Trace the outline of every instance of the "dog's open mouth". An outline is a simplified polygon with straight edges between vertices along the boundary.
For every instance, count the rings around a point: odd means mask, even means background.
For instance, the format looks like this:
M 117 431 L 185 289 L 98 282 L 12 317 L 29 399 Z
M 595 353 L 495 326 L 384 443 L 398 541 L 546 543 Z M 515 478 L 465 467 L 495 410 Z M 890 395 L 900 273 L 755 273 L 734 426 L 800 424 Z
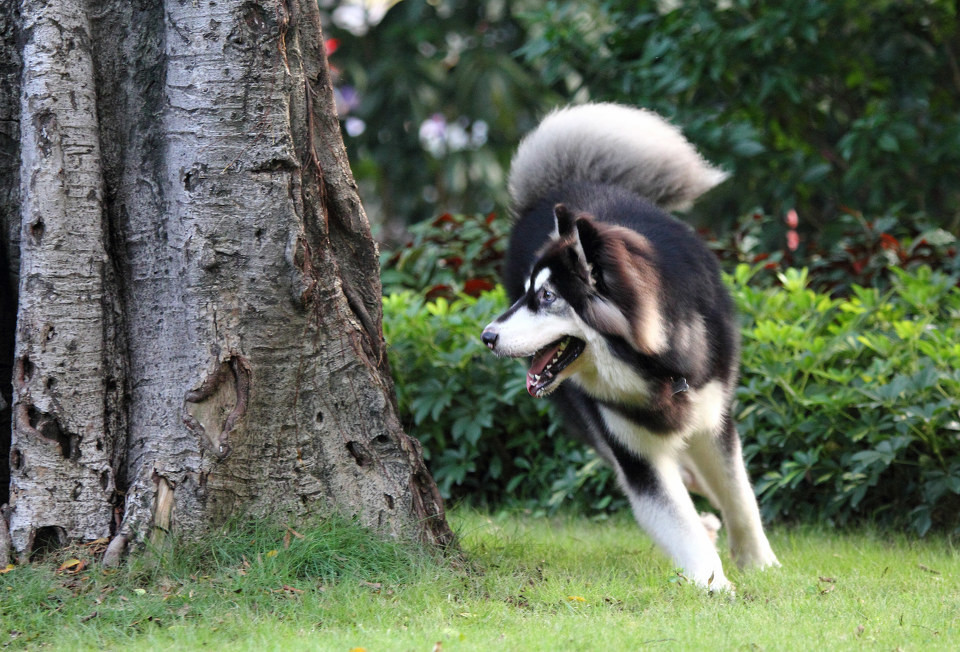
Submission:
M 581 355 L 585 347 L 585 342 L 571 336 L 567 336 L 539 350 L 534 356 L 526 380 L 528 393 L 534 397 L 541 397 L 548 393 L 548 388 L 556 379 L 559 373 Z

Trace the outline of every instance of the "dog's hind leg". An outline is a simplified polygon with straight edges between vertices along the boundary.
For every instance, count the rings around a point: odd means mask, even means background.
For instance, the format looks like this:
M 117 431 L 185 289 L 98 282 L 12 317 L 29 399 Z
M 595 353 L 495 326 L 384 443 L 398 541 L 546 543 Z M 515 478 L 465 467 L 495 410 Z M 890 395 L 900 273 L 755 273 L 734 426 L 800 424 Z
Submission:
M 686 459 L 694 465 L 697 480 L 704 484 L 712 501 L 716 501 L 722 513 L 723 521 L 727 529 L 731 553 L 740 568 L 754 567 L 779 566 L 779 562 L 771 548 L 764 532 L 756 499 L 743 462 L 740 441 L 731 419 L 727 417 L 722 419 L 719 433 L 696 433 L 690 437 L 685 453 Z

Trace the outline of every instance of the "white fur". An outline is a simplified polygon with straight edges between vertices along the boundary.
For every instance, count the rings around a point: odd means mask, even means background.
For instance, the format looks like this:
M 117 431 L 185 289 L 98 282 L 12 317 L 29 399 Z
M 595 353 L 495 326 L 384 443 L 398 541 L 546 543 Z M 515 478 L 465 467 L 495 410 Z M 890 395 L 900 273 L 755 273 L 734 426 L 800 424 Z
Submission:
M 696 198 L 725 179 L 727 174 L 706 162 L 676 127 L 652 111 L 608 103 L 564 107 L 548 115 L 533 132 L 523 140 L 511 163 L 509 186 L 515 209 L 520 213 L 562 183 L 575 181 L 614 182 L 668 209 L 682 210 L 688 208 Z
M 576 374 L 572 376 L 571 381 L 578 385 L 589 395 L 602 400 L 628 404 L 645 402 L 650 392 L 648 384 L 634 369 L 612 353 L 604 336 L 588 327 L 578 318 L 580 335 L 576 335 L 588 344 L 577 361 Z
M 677 465 L 669 455 L 647 460 L 652 463 L 664 489 L 662 494 L 639 494 L 632 489 L 619 466 L 615 465 L 619 482 L 627 495 L 637 522 L 668 555 L 676 566 L 683 570 L 683 575 L 699 586 L 714 591 L 732 590 L 732 586 L 725 575 L 715 546 L 682 482 Z
M 550 269 L 545 267 L 538 274 L 534 281 L 534 288 L 538 293 L 545 283 L 549 281 L 551 274 Z
M 513 357 L 528 357 L 544 347 L 568 335 L 577 335 L 570 330 L 570 320 L 542 312 L 533 312 L 527 306 L 522 306 L 503 321 L 492 322 L 485 330 L 495 330 L 499 336 L 495 353 L 500 356 Z

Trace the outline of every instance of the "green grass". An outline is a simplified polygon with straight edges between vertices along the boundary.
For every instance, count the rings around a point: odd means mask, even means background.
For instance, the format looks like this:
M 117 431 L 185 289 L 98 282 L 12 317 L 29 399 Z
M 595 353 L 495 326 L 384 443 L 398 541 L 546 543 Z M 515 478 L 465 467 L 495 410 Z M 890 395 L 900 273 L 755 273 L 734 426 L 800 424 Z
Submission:
M 107 649 L 353 650 L 432 650 L 438 641 L 444 650 L 562 650 L 713 649 L 813 650 L 860 649 L 950 650 L 960 648 L 960 553 L 948 538 L 933 536 L 920 540 L 901 534 L 874 531 L 842 532 L 805 527 L 772 529 L 771 538 L 784 568 L 755 573 L 728 572 L 737 586 L 736 596 L 710 596 L 683 582 L 626 515 L 599 522 L 570 516 L 551 519 L 456 510 L 450 519 L 459 532 L 469 562 L 455 566 L 398 544 L 378 542 L 349 524 L 331 522 L 288 534 L 284 528 L 257 526 L 231 530 L 197 547 L 157 552 L 110 574 L 92 565 L 74 574 L 56 569 L 68 559 L 91 560 L 94 551 L 84 546 L 65 551 L 57 558 L 0 574 L 0 648 Z

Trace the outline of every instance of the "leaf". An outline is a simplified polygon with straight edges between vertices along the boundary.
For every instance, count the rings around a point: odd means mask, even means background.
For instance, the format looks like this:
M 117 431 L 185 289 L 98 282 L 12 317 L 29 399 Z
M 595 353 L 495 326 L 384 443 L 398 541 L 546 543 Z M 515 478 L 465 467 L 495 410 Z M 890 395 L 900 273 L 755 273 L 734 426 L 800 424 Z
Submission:
M 86 566 L 86 562 L 78 559 L 72 558 L 64 562 L 58 569 L 59 572 L 77 573 L 83 570 Z
M 0 568 L 0 574 L 4 574 L 9 572 L 15 569 L 15 565 L 13 564 L 7 564 L 4 568 Z
M 277 549 L 272 549 L 266 553 L 266 557 L 269 558 L 275 557 L 279 554 Z
M 295 537 L 299 539 L 305 539 L 304 535 L 289 527 L 288 526 L 287 531 L 287 532 L 291 534 Z

